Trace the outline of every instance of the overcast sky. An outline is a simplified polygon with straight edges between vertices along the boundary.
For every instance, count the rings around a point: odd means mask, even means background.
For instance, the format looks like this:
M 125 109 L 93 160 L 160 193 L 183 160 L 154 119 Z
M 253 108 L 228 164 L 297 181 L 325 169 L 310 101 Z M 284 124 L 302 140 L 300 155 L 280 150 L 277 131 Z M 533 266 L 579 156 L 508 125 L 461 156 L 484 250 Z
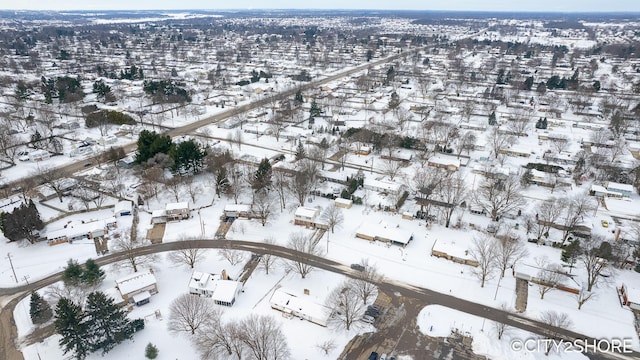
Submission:
M 263 9 L 306 9 L 310 8 L 333 9 L 391 9 L 428 10 L 470 10 L 493 11 L 522 11 L 585 12 L 596 11 L 629 12 L 640 12 L 640 1 L 636 0 L 450 0 L 446 1 L 440 0 L 325 0 L 314 1 L 294 0 L 235 0 L 231 1 L 207 0 L 55 0 L 0 0 L 0 9 L 59 10 L 118 10 L 141 9 Z

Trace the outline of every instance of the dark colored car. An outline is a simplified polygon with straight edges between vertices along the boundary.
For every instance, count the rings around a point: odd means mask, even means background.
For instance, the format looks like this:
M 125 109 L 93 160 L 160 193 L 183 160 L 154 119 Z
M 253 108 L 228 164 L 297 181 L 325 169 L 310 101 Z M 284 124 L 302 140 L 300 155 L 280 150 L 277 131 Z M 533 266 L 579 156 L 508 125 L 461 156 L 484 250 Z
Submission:
M 366 268 L 362 265 L 358 264 L 351 264 L 350 267 L 355 270 L 360 271 L 364 271 L 365 269 Z
M 377 360 L 378 358 L 378 353 L 374 351 L 375 352 L 373 352 L 369 355 L 368 360 Z

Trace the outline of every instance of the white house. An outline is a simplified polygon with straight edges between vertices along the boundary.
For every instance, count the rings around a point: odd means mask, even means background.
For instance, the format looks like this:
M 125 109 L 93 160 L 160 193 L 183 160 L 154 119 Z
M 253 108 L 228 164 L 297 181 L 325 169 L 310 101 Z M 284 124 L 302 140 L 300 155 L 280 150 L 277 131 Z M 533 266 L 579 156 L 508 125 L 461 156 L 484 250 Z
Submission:
M 298 296 L 294 292 L 280 288 L 275 290 L 270 300 L 271 307 L 288 315 L 298 317 L 316 324 L 326 327 L 331 311 L 327 306 L 317 303 L 306 295 Z
M 150 270 L 146 272 L 138 272 L 117 280 L 115 281 L 116 286 L 125 302 L 130 303 L 134 303 L 137 305 L 142 305 L 148 303 L 151 296 L 158 292 L 157 283 L 155 276 Z
M 396 182 L 381 180 L 365 179 L 363 184 L 365 189 L 377 192 L 397 195 L 404 191 L 405 189 L 404 185 Z
M 48 231 L 46 235 L 49 245 L 54 245 L 66 242 L 71 242 L 86 239 L 92 239 L 102 237 L 108 233 L 109 225 L 113 222 L 106 220 L 101 220 L 84 223 L 84 222 L 69 221 L 63 228 L 58 230 Z
M 212 298 L 216 304 L 231 307 L 235 302 L 237 297 L 242 291 L 243 286 L 241 282 L 229 280 L 224 269 L 222 274 L 211 274 L 198 271 L 194 271 L 189 283 L 189 290 L 191 294 L 204 296 Z

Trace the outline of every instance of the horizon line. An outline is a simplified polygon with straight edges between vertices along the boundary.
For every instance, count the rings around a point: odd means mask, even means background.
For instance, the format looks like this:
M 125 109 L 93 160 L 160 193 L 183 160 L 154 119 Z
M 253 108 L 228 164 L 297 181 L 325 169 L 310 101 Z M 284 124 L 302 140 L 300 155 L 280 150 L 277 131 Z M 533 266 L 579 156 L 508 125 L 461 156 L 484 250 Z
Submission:
M 99 11 L 219 11 L 223 12 L 234 11 L 289 11 L 293 10 L 298 11 L 360 11 L 411 12 L 439 12 L 444 13 L 448 12 L 457 13 L 514 13 L 537 14 L 636 14 L 640 15 L 640 10 L 619 10 L 615 11 L 605 10 L 573 11 L 547 10 L 549 11 L 529 10 L 472 10 L 450 9 L 415 9 L 361 8 L 264 8 L 186 8 L 182 9 L 158 8 L 149 8 L 147 9 L 0 9 L 0 12 L 76 12 Z

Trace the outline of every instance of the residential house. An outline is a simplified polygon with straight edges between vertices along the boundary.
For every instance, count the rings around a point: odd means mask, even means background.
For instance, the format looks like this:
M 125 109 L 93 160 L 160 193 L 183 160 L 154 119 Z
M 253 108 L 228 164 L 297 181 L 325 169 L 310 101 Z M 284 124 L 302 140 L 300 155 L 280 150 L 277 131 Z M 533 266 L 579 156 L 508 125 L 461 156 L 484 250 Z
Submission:
M 240 282 L 229 279 L 224 269 L 221 274 L 211 274 L 198 271 L 194 271 L 189 283 L 189 290 L 191 294 L 203 296 L 213 299 L 214 303 L 224 306 L 231 307 L 235 302 L 238 296 L 242 291 L 244 285 Z
M 251 205 L 243 204 L 226 204 L 223 211 L 225 217 L 234 219 L 239 218 L 248 218 L 246 219 L 252 218 L 252 209 Z
M 114 221 L 101 220 L 84 223 L 86 222 L 69 221 L 62 229 L 47 232 L 46 237 L 49 245 L 56 245 L 61 243 L 77 241 L 85 239 L 94 239 L 104 237 L 108 232 L 108 230 Z
M 622 304 L 629 307 L 633 310 L 640 310 L 640 292 L 637 288 L 629 287 L 623 283 L 618 290 L 619 295 L 621 299 Z
M 605 184 L 605 188 L 609 191 L 611 191 L 619 193 L 626 197 L 628 197 L 635 193 L 633 186 L 633 185 L 617 183 L 615 182 L 606 182 Z
M 437 154 L 428 159 L 428 166 L 445 169 L 449 171 L 456 171 L 460 168 L 461 164 L 460 160 L 458 158 L 441 154 Z
M 123 300 L 127 303 L 134 303 L 137 305 L 142 305 L 148 303 L 151 296 L 158 293 L 157 281 L 152 271 L 151 270 L 144 272 L 138 272 L 117 280 L 115 281 L 116 287 L 119 291 Z
M 45 160 L 50 158 L 50 156 L 51 156 L 49 152 L 45 150 L 34 150 L 28 154 L 29 160 L 33 162 L 37 162 Z
M 413 240 L 414 235 L 411 231 L 401 228 L 399 224 L 389 224 L 381 220 L 379 223 L 364 222 L 356 231 L 355 237 L 373 241 L 380 241 L 402 246 L 406 246 L 409 242 Z
M 468 248 L 468 241 L 459 241 L 451 239 L 439 239 L 435 241 L 431 251 L 431 256 L 442 258 L 461 264 L 477 267 L 480 264 L 471 255 Z
M 280 288 L 274 291 L 270 300 L 271 307 L 282 312 L 287 316 L 296 317 L 326 327 L 332 310 L 326 306 L 317 302 L 305 295 L 298 296 L 292 291 L 291 291 Z
M 180 220 L 188 219 L 190 215 L 189 206 L 188 202 L 181 202 L 177 203 L 170 203 L 166 204 L 165 213 L 167 221 Z
M 405 186 L 402 184 L 397 182 L 382 180 L 365 179 L 363 185 L 365 189 L 381 193 L 385 193 L 389 194 L 398 195 L 405 191 Z
M 334 201 L 336 205 L 336 207 L 349 209 L 350 208 L 352 207 L 353 201 L 354 200 L 340 198 L 336 198 Z
M 315 227 L 320 213 L 320 211 L 318 208 L 302 207 L 298 207 L 294 214 L 294 224 L 297 225 L 312 227 Z

